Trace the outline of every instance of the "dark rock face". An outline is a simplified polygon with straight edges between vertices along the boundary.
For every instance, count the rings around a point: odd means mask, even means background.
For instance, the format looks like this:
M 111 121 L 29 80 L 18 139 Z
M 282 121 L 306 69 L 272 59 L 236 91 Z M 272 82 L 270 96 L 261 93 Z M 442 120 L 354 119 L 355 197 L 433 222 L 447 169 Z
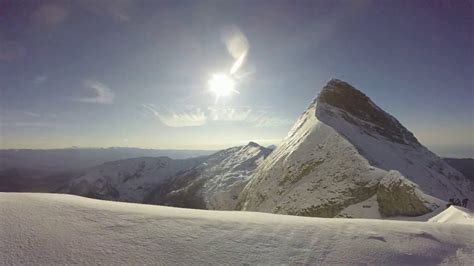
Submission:
M 325 86 L 316 100 L 321 103 L 325 103 L 340 109 L 346 112 L 352 116 L 369 123 L 365 127 L 371 127 L 370 129 L 375 131 L 381 135 L 395 142 L 407 145 L 420 145 L 412 133 L 405 128 L 394 118 L 374 104 L 366 95 L 347 83 L 339 80 L 333 79 Z M 349 116 L 344 118 L 355 125 L 356 121 Z
M 432 211 L 432 210 L 426 207 L 421 199 L 417 197 L 415 191 L 415 187 L 405 184 L 400 181 L 400 182 L 388 185 L 389 186 L 380 185 L 377 192 L 377 199 L 379 206 L 379 211 L 383 217 L 390 217 L 399 215 L 408 216 L 418 216 L 423 215 Z

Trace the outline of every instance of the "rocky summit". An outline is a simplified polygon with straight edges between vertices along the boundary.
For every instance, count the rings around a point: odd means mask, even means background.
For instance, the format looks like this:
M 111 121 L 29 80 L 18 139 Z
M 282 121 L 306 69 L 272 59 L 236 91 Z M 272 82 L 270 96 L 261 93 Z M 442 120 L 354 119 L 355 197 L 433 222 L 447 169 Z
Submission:
M 436 155 L 420 144 L 413 134 L 401 125 L 399 121 L 376 105 L 363 93 L 344 81 L 332 79 L 321 91 L 299 118 L 284 140 L 257 169 L 240 196 L 237 208 L 243 210 L 324 217 L 346 217 L 379 218 L 397 216 L 419 216 L 441 207 L 450 197 L 473 197 L 473 186 L 471 182 Z

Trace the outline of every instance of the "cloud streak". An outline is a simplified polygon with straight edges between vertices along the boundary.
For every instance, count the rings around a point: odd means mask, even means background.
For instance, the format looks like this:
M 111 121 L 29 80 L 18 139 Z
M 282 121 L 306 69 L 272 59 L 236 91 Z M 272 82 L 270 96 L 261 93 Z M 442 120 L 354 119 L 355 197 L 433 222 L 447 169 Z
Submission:
M 132 0 L 81 0 L 83 1 L 78 1 L 86 10 L 97 15 L 108 16 L 118 21 L 124 22 L 128 22 L 132 21 L 132 16 L 134 9 L 135 11 L 135 6 L 136 2 Z
M 93 90 L 96 95 L 94 97 L 90 97 L 74 99 L 75 101 L 87 103 L 106 104 L 112 104 L 115 97 L 114 93 L 113 92 L 109 87 L 102 83 L 95 81 L 89 80 L 85 80 L 83 83 L 84 87 L 88 89 Z
M 294 122 L 292 120 L 282 117 L 275 113 L 268 110 L 255 109 L 248 107 L 235 108 L 231 107 L 227 107 L 225 108 L 208 108 L 210 117 L 212 121 L 237 122 L 244 122 L 254 127 L 274 127 L 281 126 L 290 125 Z
M 220 108 L 210 107 L 206 109 L 187 106 L 184 110 L 174 111 L 164 107 L 158 108 L 152 104 L 142 104 L 142 114 L 147 117 L 151 116 L 158 119 L 165 125 L 169 127 L 181 127 L 202 126 L 213 123 L 227 122 L 242 123 L 254 127 L 274 127 L 291 125 L 293 121 L 282 117 L 274 113 L 267 110 L 256 110 L 248 107 L 234 108 L 230 107 Z
M 34 86 L 35 85 L 39 85 L 47 81 L 48 80 L 48 76 L 42 75 L 38 75 L 40 76 L 36 76 L 33 81 Z
M 155 105 L 151 104 L 142 104 L 143 109 L 147 115 L 147 113 L 157 118 L 164 124 L 169 127 L 187 127 L 200 126 L 205 125 L 207 121 L 207 117 L 205 113 L 199 108 L 193 108 L 183 111 L 172 111 L 166 108 L 159 108 L 164 110 L 157 111 L 159 110 Z

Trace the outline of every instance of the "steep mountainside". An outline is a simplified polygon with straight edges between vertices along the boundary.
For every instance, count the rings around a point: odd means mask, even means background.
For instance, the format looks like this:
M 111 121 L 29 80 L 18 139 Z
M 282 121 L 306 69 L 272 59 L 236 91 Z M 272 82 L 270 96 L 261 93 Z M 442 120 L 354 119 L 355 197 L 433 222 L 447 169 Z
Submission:
M 229 210 L 234 209 L 239 195 L 249 178 L 257 167 L 272 150 L 261 146 L 253 142 L 251 142 L 245 146 L 235 147 L 220 151 L 208 157 L 206 161 L 195 167 L 170 178 L 168 181 L 158 185 L 150 195 L 145 199 L 144 203 L 149 203 L 173 206 L 208 209 Z
M 260 165 L 240 196 L 238 209 L 309 216 L 332 217 L 336 216 L 376 218 L 395 216 L 417 216 L 427 213 L 440 206 L 450 197 L 469 197 L 473 195 L 473 185 L 464 176 L 418 142 L 416 138 L 393 117 L 379 108 L 365 95 L 347 83 L 339 80 L 331 80 L 297 121 L 285 139 L 271 155 Z
M 110 162 L 101 165 L 94 168 L 84 175 L 72 181 L 68 187 L 62 192 L 96 198 L 132 202 L 141 202 L 146 195 L 158 184 L 163 182 L 169 178 L 180 173 L 180 172 L 198 165 L 204 161 L 206 157 L 202 157 L 179 160 L 174 160 L 167 157 L 142 157 Z
M 239 194 L 256 168 L 272 150 L 251 142 L 247 145 L 226 149 L 208 156 L 179 160 L 174 160 L 167 157 L 143 157 L 110 162 L 94 168 L 82 176 L 74 180 L 61 192 L 101 199 L 156 204 L 184 207 L 210 209 L 234 209 Z
M 444 158 L 445 161 L 454 168 L 460 172 L 467 178 L 474 182 L 474 159 L 470 158 Z

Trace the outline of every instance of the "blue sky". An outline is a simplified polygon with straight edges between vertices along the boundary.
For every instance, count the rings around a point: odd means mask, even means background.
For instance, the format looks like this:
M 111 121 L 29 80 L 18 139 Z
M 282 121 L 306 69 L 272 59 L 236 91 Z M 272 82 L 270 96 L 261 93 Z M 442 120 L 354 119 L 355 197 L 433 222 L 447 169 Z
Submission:
M 152 148 L 177 148 L 216 149 L 245 143 L 252 140 L 265 145 L 276 143 L 285 136 L 294 121 L 330 78 L 343 79 L 361 90 L 380 106 L 400 120 L 422 143 L 442 155 L 463 157 L 474 156 L 473 61 L 472 1 L 188 1 L 111 1 L 0 1 L 0 90 L 1 148 L 34 148 L 130 146 Z M 209 91 L 208 82 L 214 73 L 228 72 L 237 59 L 228 42 L 233 37 L 237 38 L 245 61 L 235 74 L 235 89 L 239 91 L 216 101 L 215 95 Z

